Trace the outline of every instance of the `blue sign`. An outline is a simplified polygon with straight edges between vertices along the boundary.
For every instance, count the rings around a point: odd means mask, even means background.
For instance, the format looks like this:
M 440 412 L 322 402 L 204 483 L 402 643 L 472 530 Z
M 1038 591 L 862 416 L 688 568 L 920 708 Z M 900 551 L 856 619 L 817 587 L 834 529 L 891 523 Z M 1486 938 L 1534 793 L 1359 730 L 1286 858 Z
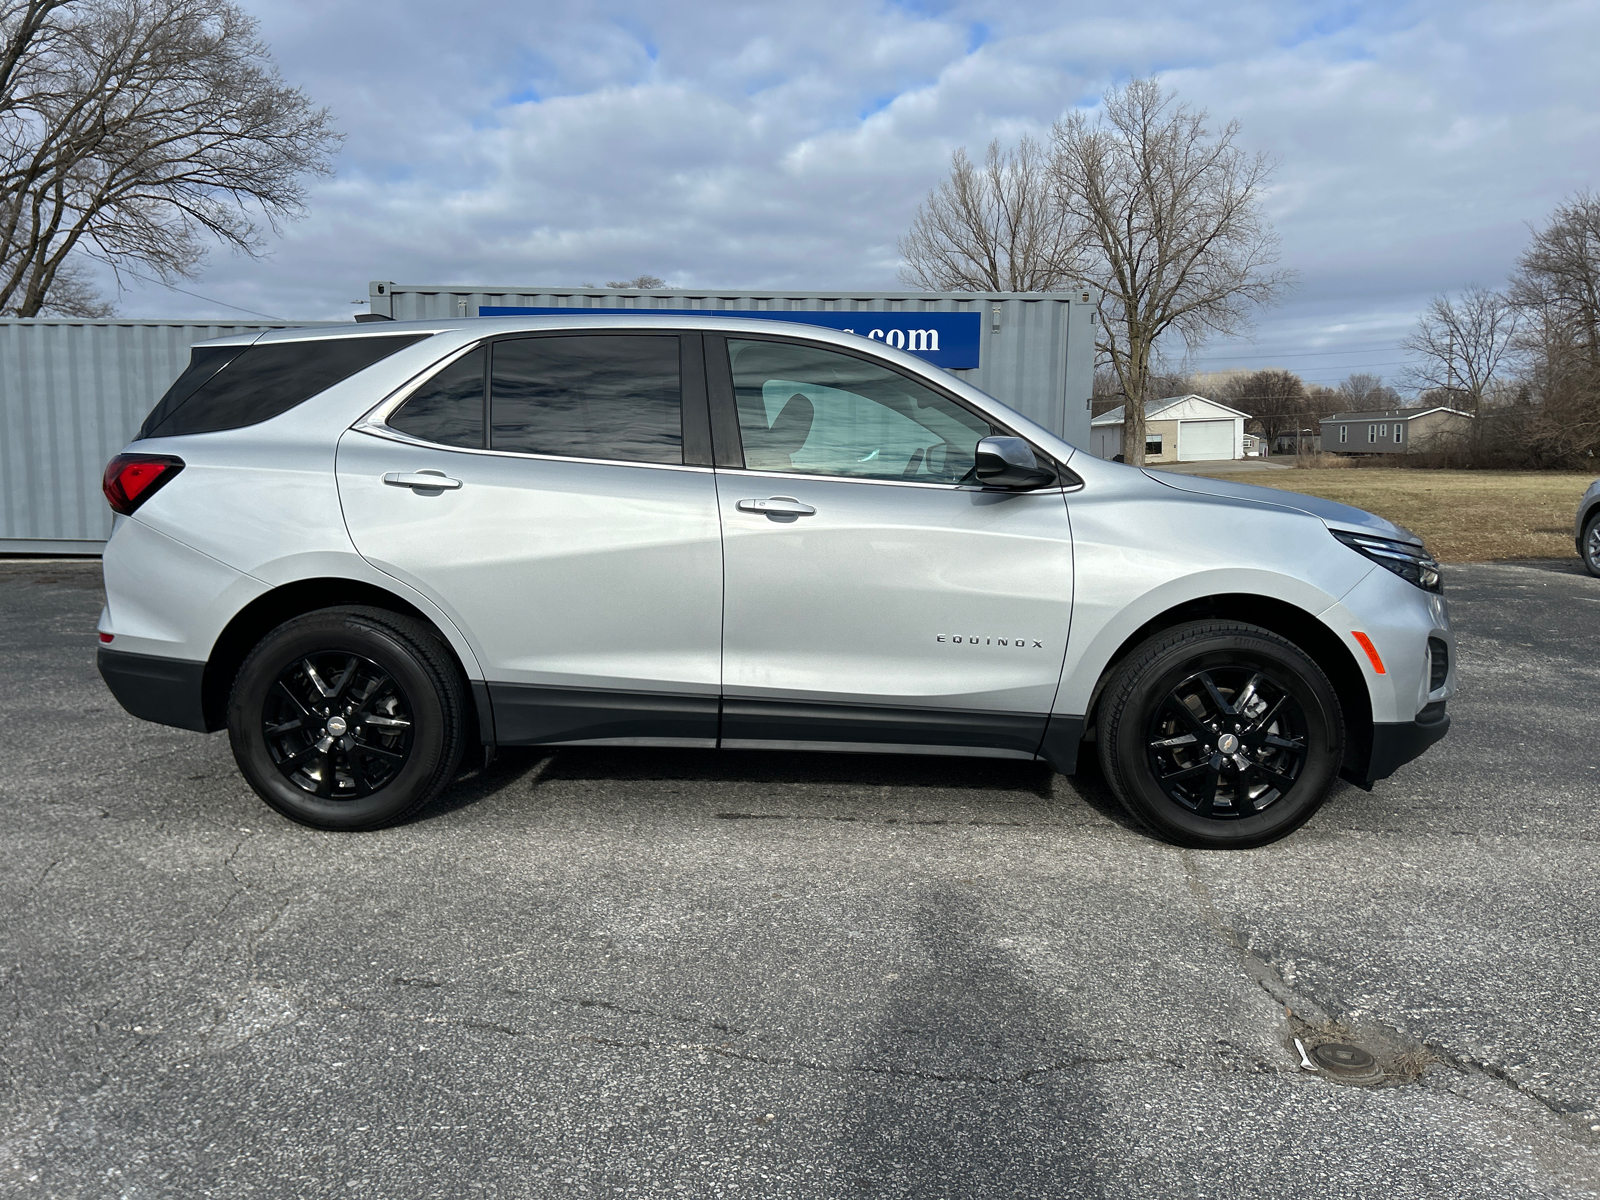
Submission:
M 974 312 L 787 311 L 481 306 L 478 311 L 481 317 L 540 315 L 674 315 L 761 319 L 813 325 L 857 334 L 909 352 L 937 366 L 948 369 L 967 369 L 979 367 L 982 313 Z

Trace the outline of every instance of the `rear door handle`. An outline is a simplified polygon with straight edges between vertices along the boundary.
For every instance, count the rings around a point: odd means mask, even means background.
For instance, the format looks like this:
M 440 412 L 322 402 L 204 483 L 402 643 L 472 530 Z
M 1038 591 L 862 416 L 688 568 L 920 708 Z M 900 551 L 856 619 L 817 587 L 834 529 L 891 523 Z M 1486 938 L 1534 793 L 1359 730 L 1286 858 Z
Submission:
M 769 515 L 792 516 L 815 515 L 816 509 L 791 497 L 771 497 L 766 499 L 755 498 L 738 500 L 737 507 L 740 511 L 753 512 Z
M 424 470 L 416 472 L 391 472 L 384 475 L 382 480 L 385 484 L 416 489 L 451 490 L 462 488 L 461 480 L 446 477 L 441 471 Z

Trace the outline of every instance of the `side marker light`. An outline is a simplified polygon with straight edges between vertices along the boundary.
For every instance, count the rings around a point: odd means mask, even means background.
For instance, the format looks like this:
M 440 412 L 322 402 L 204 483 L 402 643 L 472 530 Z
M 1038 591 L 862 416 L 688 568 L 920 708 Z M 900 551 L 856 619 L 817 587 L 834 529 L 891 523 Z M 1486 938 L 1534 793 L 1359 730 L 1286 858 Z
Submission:
M 98 635 L 100 643 L 111 643 L 114 639 L 115 634 L 104 632 L 100 632 Z
M 1385 676 L 1386 670 L 1379 654 L 1369 637 L 1361 631 L 1352 631 L 1352 635 L 1365 652 L 1376 674 Z

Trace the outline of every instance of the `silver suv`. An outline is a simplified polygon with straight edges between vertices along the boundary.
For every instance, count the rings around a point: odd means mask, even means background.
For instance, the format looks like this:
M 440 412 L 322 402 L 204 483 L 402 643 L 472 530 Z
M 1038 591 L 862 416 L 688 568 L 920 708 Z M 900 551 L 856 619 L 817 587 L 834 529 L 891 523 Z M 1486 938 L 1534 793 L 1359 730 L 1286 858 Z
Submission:
M 1368 788 L 1446 734 L 1454 649 L 1437 566 L 1413 535 L 1371 514 L 1306 496 L 1133 468 L 1092 458 L 983 393 L 907 354 L 847 333 L 762 321 L 641 315 L 415 322 L 273 333 L 205 342 L 104 479 L 117 520 L 103 560 L 108 603 L 99 626 L 101 674 L 125 709 L 146 719 L 206 732 L 226 728 L 244 778 L 279 813 L 321 828 L 365 830 L 401 819 L 447 787 L 471 746 L 628 745 L 928 753 L 1044 761 L 1070 774 L 1088 743 L 1128 812 L 1162 838 L 1201 848 L 1259 846 L 1307 821 L 1338 776 Z

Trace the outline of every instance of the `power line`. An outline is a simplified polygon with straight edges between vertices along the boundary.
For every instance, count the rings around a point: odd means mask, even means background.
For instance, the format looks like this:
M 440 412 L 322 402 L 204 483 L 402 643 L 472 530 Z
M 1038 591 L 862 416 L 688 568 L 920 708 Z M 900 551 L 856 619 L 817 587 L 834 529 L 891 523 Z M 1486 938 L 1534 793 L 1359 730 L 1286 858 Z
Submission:
M 275 321 L 287 321 L 287 318 L 263 313 L 201 295 L 167 283 L 158 279 L 151 279 L 123 266 L 121 269 L 130 275 L 147 283 L 155 284 L 206 302 Z
M 1199 356 L 1194 361 L 1209 361 L 1223 359 L 1267 359 L 1301 357 L 1322 357 L 1349 354 L 1360 354 L 1393 351 L 1393 344 L 1365 348 L 1308 352 L 1296 352 L 1280 354 L 1227 355 L 1223 354 Z
M 1325 369 L 1358 370 L 1369 367 L 1377 367 L 1403 365 L 1410 365 L 1418 360 L 1389 360 L 1380 362 L 1336 364 L 1325 368 L 1307 368 L 1312 372 Z M 1207 370 L 1198 373 L 1214 374 L 1219 372 Z

